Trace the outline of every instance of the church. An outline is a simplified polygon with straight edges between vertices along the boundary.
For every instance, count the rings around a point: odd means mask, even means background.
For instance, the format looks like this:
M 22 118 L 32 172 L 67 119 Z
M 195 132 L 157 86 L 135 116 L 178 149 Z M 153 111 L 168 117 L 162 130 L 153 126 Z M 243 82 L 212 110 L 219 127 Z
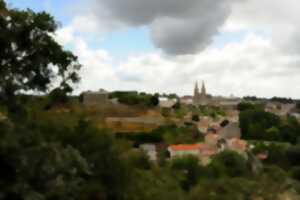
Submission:
M 206 92 L 205 84 L 206 83 L 202 82 L 201 92 L 199 91 L 198 82 L 196 82 L 194 90 L 193 103 L 195 105 L 208 105 L 210 101 L 209 98 L 209 97 Z

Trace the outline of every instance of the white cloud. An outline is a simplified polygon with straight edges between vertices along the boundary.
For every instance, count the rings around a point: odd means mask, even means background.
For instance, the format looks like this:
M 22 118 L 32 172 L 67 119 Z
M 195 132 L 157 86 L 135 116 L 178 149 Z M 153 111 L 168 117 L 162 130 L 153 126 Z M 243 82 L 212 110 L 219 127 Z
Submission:
M 227 21 L 223 27 L 223 31 L 256 30 L 265 32 L 271 36 L 272 42 L 281 49 L 283 53 L 294 54 L 300 54 L 300 47 L 299 43 L 300 39 L 300 29 L 299 25 L 300 21 L 300 5 L 299 0 L 284 0 L 286 1 L 278 0 L 249 0 L 242 4 L 234 4 L 233 7 L 232 12 Z
M 300 30 L 298 26 L 300 17 L 298 0 L 287 0 L 285 4 L 280 0 L 249 0 L 242 4 L 238 4 L 233 7 L 233 11 L 221 32 L 232 32 L 241 31 L 245 34 L 244 38 L 231 42 L 227 42 L 221 47 L 216 45 L 208 47 L 201 52 L 189 55 L 175 56 L 169 56 L 159 52 L 131 55 L 126 60 L 118 60 L 106 50 L 92 48 L 88 45 L 89 35 L 101 33 L 119 28 L 120 24 L 109 19 L 110 13 L 104 13 L 106 17 L 99 22 L 99 18 L 90 13 L 85 16 L 76 16 L 70 25 L 59 30 L 57 34 L 57 39 L 62 45 L 70 44 L 84 67 L 80 73 L 82 80 L 77 91 L 88 90 L 96 90 L 100 88 L 105 88 L 109 90 L 135 90 L 151 92 L 175 92 L 179 94 L 191 94 L 196 80 L 206 80 L 208 91 L 214 95 L 228 95 L 232 93 L 239 96 L 252 95 L 272 97 L 273 96 L 283 96 L 299 98 L 300 87 L 299 83 L 300 77 L 300 45 Z M 155 19 L 151 19 L 152 35 L 157 46 L 163 45 L 165 49 L 170 48 L 180 51 L 180 48 L 186 49 L 185 44 L 183 46 L 180 39 L 184 32 L 193 33 L 193 27 L 181 25 L 175 20 L 174 24 L 165 22 L 175 18 L 158 17 L 162 21 Z M 210 44 L 210 37 L 195 46 Z M 135 13 L 131 13 L 130 18 L 131 23 L 140 24 L 145 23 L 131 19 Z M 150 13 L 144 13 L 144 18 L 136 20 L 149 20 Z M 170 40 L 164 29 L 172 32 L 173 39 Z M 189 35 L 192 41 L 197 44 L 198 40 Z M 172 43 L 174 37 L 178 43 Z M 191 45 L 190 49 L 195 48 Z M 169 44 L 161 44 L 165 42 Z
M 193 85 L 196 80 L 206 80 L 208 91 L 214 95 L 228 95 L 233 94 L 241 96 L 247 95 L 268 96 L 268 97 L 277 96 L 299 97 L 300 86 L 298 82 L 300 78 L 300 70 L 297 65 L 300 61 L 299 57 L 290 55 L 282 54 L 280 50 L 273 44 L 271 39 L 267 39 L 256 34 L 249 34 L 240 42 L 234 42 L 227 44 L 222 48 L 210 47 L 201 53 L 193 55 L 170 57 L 160 53 L 154 53 L 135 55 L 130 56 L 125 60 L 117 60 L 105 50 L 90 48 L 84 38 L 79 36 L 73 35 L 66 31 L 61 31 L 61 37 L 66 39 L 72 43 L 74 53 L 79 56 L 79 60 L 84 66 L 80 73 L 82 80 L 76 91 L 91 90 L 96 90 L 100 88 L 105 88 L 111 90 L 135 90 L 151 92 L 175 92 L 182 95 L 192 93 Z

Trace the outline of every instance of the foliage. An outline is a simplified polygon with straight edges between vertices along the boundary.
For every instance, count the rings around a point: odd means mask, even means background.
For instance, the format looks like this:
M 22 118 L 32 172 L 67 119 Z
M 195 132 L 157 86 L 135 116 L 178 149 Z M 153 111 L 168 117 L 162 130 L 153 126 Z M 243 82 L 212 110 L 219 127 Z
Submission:
M 170 168 L 173 170 L 175 170 L 175 173 L 181 173 L 183 177 L 181 181 L 181 186 L 184 190 L 188 190 L 192 187 L 196 185 L 199 180 L 199 178 L 201 175 L 201 171 L 203 167 L 200 166 L 198 158 L 190 156 L 188 156 L 186 157 L 173 159 L 170 164 Z
M 295 144 L 299 141 L 300 135 L 299 136 L 300 129 L 300 125 L 295 118 L 290 116 L 285 119 L 281 119 L 277 116 L 271 113 L 269 113 L 259 109 L 251 109 L 245 110 L 240 112 L 239 121 L 240 119 L 240 127 L 243 133 L 242 137 L 246 139 L 262 140 L 287 142 Z
M 91 171 L 86 159 L 82 157 L 81 153 L 77 150 L 70 146 L 63 146 L 59 144 L 43 140 L 38 134 L 24 127 L 10 127 L 6 124 L 1 124 L 2 128 L 0 148 L 1 175 L 0 188 L 1 186 L 0 196 L 8 199 L 12 198 L 25 199 L 30 199 L 34 198 L 43 199 L 76 199 L 76 193 L 79 193 L 81 187 L 84 183 L 85 177 L 90 175 Z
M 251 110 L 246 110 L 241 112 L 239 117 L 240 121 L 240 127 L 243 134 L 242 137 L 246 139 L 260 139 L 269 140 L 273 137 L 272 135 L 267 133 L 267 129 L 269 129 L 273 127 L 279 127 L 280 125 L 280 118 L 275 115 L 271 113 L 265 112 L 261 110 L 253 109 L 249 109 Z
M 201 116 L 201 115 L 208 116 L 215 118 L 219 115 L 221 116 L 225 116 L 225 112 L 221 107 L 213 106 L 199 106 L 197 110 L 198 114 Z
M 193 115 L 192 116 L 192 120 L 196 122 L 198 122 L 200 120 L 199 115 L 195 114 Z
M 169 108 L 162 108 L 161 111 L 161 115 L 164 117 L 170 117 L 172 110 Z
M 244 157 L 237 153 L 232 151 L 230 151 L 226 150 L 214 156 L 210 164 L 209 164 L 214 173 L 218 176 L 221 176 L 238 177 L 247 175 L 249 170 L 248 167 L 246 160 Z
M 296 104 L 296 108 L 300 110 L 300 101 L 298 100 Z
M 273 97 L 272 96 L 271 101 L 283 103 L 283 104 L 294 103 L 293 99 L 289 98 L 277 97 Z
M 220 123 L 221 128 L 222 127 L 224 127 L 228 125 L 229 124 L 229 120 L 226 119 L 224 120 Z
M 159 102 L 158 97 L 155 95 L 148 94 L 144 93 L 139 93 L 135 91 L 129 92 L 117 91 L 110 94 L 110 98 L 117 98 L 119 102 L 124 104 L 131 105 L 136 105 L 153 106 L 157 106 Z
M 0 87 L 0 99 L 5 102 L 10 106 L 14 103 L 16 93 L 23 91 L 46 91 L 51 84 L 55 81 L 59 81 L 62 88 L 69 88 L 70 84 L 79 80 L 77 72 L 81 66 L 77 61 L 77 57 L 70 52 L 64 50 L 55 40 L 52 36 L 55 32 L 57 28 L 57 24 L 54 20 L 52 16 L 44 12 L 37 13 L 30 10 L 21 11 L 21 10 L 7 8 L 3 0 L 1 0 L 0 23 L 1 34 L 0 37 Z
M 252 110 L 262 110 L 264 109 L 264 105 L 260 103 L 253 103 L 245 101 L 244 101 L 240 103 L 239 103 L 237 107 L 237 108 L 239 111 Z
M 49 93 L 48 98 L 48 105 L 46 107 L 52 108 L 50 107 L 61 105 L 65 105 L 69 100 L 68 96 L 67 95 L 67 91 L 66 91 L 63 89 L 57 88 L 53 90 Z
M 159 143 L 172 144 L 189 143 L 193 143 L 201 141 L 203 139 L 196 128 L 192 126 L 178 127 L 175 125 L 165 125 L 167 126 L 162 126 L 156 129 L 149 133 L 134 133 L 126 134 L 122 133 L 118 134 L 118 137 L 123 138 L 125 138 L 131 140 L 135 142 L 135 146 L 138 146 L 139 144 L 148 143 Z

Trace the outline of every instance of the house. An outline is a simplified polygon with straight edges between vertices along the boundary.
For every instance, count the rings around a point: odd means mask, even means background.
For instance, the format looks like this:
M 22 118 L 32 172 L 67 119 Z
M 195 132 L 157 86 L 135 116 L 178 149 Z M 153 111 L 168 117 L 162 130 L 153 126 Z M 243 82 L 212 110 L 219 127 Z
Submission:
M 138 147 L 143 150 L 147 155 L 150 161 L 156 162 L 157 160 L 157 155 L 156 146 L 153 144 L 143 144 Z
M 215 147 L 218 145 L 218 141 L 221 139 L 219 135 L 217 134 L 210 133 L 206 135 L 205 134 L 204 142 L 205 140 L 205 144 L 208 144 L 206 145 Z
M 237 138 L 234 138 L 230 139 L 226 141 L 227 143 L 227 149 L 237 152 L 241 154 L 245 154 L 247 150 L 248 146 L 248 143 L 244 140 L 242 140 Z
M 200 149 L 204 144 L 179 144 L 177 145 L 170 145 L 168 148 L 169 153 L 171 158 L 176 157 L 191 155 L 194 156 L 199 157 Z
M 168 149 L 171 158 L 177 157 L 188 156 L 194 156 L 198 158 L 201 163 L 201 164 L 206 165 L 210 162 L 212 156 L 218 153 L 219 151 L 217 147 L 212 146 L 202 143 L 198 143 L 200 144 L 186 144 L 172 145 L 168 147 Z
M 180 102 L 183 104 L 185 104 L 189 105 L 193 104 L 193 96 L 184 96 L 180 98 Z
M 204 134 L 207 133 L 209 126 L 210 122 L 211 124 L 211 119 L 207 117 L 201 117 L 199 122 L 197 123 L 197 127 L 200 132 Z
M 210 146 L 206 144 L 204 145 L 200 148 L 199 160 L 200 159 L 202 165 L 204 165 L 204 166 L 210 163 L 211 159 L 211 157 L 219 153 L 220 150 L 216 147 Z
M 160 97 L 159 100 L 159 107 L 164 108 L 171 108 L 177 103 L 177 99 L 169 99 L 165 97 Z
M 110 102 L 109 99 L 109 92 L 103 89 L 98 90 L 100 91 L 94 92 L 90 91 L 84 92 L 82 93 L 82 97 L 83 97 L 82 101 L 85 106 L 95 106 L 99 105 L 108 104 Z
M 241 131 L 238 123 L 234 122 L 235 123 L 230 123 L 218 132 L 218 133 L 220 136 L 222 138 L 226 140 L 234 138 L 241 138 Z
M 239 122 L 239 111 L 237 110 L 230 110 L 226 112 L 226 119 L 230 122 L 235 122 L 235 123 Z
M 289 115 L 296 118 L 300 123 L 300 113 L 296 112 L 291 112 Z
M 291 112 L 292 112 L 294 108 L 295 110 L 296 104 L 294 103 L 289 103 L 285 104 L 277 102 L 267 102 L 265 106 L 265 110 L 266 112 L 270 112 L 279 116 L 285 116 Z

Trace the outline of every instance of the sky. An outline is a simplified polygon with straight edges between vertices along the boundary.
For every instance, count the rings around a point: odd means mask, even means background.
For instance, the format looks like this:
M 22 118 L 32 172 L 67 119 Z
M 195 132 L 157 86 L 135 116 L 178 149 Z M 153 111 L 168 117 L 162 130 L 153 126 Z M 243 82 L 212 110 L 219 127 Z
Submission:
M 80 72 L 81 82 L 74 88 L 77 93 L 88 90 L 96 90 L 103 88 L 110 91 L 117 90 L 133 90 L 164 93 L 176 93 L 180 95 L 191 95 L 196 81 L 205 81 L 207 90 L 210 94 L 228 96 L 232 94 L 236 96 L 249 96 L 270 97 L 274 96 L 300 98 L 300 0 L 191 0 L 187 1 L 177 0 L 49 0 L 5 0 L 9 7 L 21 9 L 29 8 L 37 12 L 45 11 L 53 15 L 60 25 L 54 37 L 65 49 L 70 50 L 76 55 L 83 66 Z

